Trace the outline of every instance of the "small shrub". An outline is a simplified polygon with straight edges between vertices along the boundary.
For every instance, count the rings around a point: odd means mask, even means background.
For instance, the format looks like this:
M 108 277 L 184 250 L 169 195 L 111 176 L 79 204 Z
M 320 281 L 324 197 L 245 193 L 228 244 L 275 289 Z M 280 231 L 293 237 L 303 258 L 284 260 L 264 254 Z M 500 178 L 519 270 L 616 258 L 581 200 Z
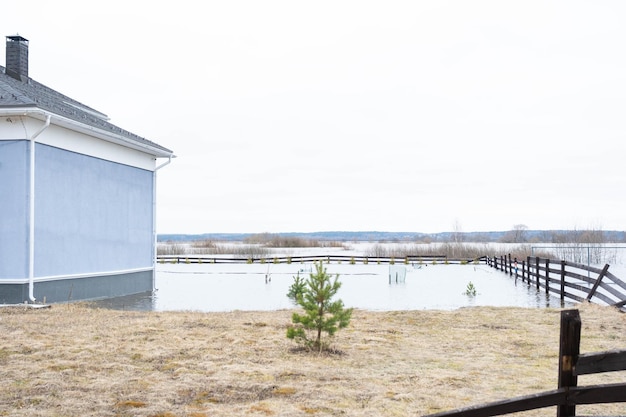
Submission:
M 473 283 L 471 281 L 467 284 L 466 291 L 465 290 L 464 294 L 470 297 L 473 297 L 477 295 L 477 291 Z
M 165 243 L 159 243 L 157 246 L 157 256 L 163 256 L 172 255 L 176 256 L 179 255 L 183 255 L 187 253 L 187 247 L 183 244 L 171 242 L 167 242 Z

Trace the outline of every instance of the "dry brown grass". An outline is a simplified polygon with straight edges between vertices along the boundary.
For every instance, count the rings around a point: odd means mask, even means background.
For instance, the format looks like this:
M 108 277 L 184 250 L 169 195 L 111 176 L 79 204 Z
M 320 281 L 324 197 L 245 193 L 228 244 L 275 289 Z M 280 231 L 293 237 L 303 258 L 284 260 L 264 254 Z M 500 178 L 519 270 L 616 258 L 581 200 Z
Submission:
M 17 308 L 0 309 L 0 378 L 0 416 L 179 416 L 319 416 L 336 415 L 359 416 L 396 416 L 419 415 L 556 388 L 559 323 L 559 309 L 470 308 L 453 311 L 354 312 L 350 327 L 335 335 L 333 354 L 312 354 L 296 350 L 293 343 L 284 336 L 290 321 L 291 311 L 210 313 L 192 312 L 135 312 L 92 309 L 75 303 L 36 310 Z M 580 306 L 583 323 L 581 352 L 625 348 L 626 316 L 608 307 Z M 625 404 L 580 408 L 586 414 L 603 413 L 626 414 Z M 580 383 L 625 381 L 626 375 L 622 372 L 581 378 Z M 543 409 L 524 415 L 555 415 L 555 409 Z

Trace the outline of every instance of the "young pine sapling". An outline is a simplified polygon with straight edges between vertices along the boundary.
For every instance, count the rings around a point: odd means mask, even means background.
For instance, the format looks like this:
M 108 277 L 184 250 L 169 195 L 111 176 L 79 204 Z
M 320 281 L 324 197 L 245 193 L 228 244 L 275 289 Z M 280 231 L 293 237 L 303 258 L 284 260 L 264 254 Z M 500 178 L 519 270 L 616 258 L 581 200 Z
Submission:
M 292 318 L 293 325 L 288 328 L 287 337 L 309 348 L 320 352 L 329 347 L 328 342 L 322 339 L 322 334 L 327 333 L 329 337 L 333 336 L 339 329 L 347 327 L 351 318 L 352 308 L 346 310 L 342 301 L 333 299 L 341 285 L 338 275 L 332 276 L 327 273 L 321 262 L 315 264 L 315 272 L 310 274 L 309 278 L 305 281 L 298 274 L 289 290 L 288 295 L 295 303 L 304 309 L 304 314 L 293 313 Z

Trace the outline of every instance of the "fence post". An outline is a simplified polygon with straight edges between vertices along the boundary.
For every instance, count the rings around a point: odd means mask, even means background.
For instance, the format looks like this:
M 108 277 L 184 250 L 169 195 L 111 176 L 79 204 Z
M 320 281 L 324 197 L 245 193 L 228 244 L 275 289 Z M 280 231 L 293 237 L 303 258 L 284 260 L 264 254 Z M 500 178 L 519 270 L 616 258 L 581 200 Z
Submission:
M 535 273 L 536 285 L 537 291 L 540 287 L 539 282 L 540 273 L 539 275 L 539 259 L 537 256 L 535 259 Z
M 580 343 L 581 327 L 581 323 L 579 311 L 575 310 L 565 310 L 561 312 L 560 332 L 559 365 L 558 388 L 565 388 L 566 391 L 571 387 L 577 387 L 577 377 L 574 371 L 574 367 L 578 359 Z M 564 417 L 575 416 L 575 405 L 566 404 L 557 405 L 557 417 Z
M 560 291 L 560 298 L 562 303 L 564 302 L 565 292 L 565 260 L 560 260 L 561 266 L 561 272 Z
M 545 265 L 546 269 L 545 274 L 545 286 L 546 284 L 545 291 L 547 295 L 549 292 L 549 266 L 550 260 L 548 259 L 546 259 Z
M 525 275 L 526 271 L 525 272 L 526 268 L 526 261 L 522 261 L 522 282 L 524 282 Z

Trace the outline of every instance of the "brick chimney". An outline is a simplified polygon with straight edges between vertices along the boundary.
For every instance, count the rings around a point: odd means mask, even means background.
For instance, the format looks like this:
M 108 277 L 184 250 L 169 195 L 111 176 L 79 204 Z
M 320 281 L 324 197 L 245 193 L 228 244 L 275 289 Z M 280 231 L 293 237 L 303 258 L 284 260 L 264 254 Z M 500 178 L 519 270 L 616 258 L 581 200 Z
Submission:
M 6 36 L 6 74 L 21 81 L 25 81 L 28 77 L 28 40 L 18 35 Z

